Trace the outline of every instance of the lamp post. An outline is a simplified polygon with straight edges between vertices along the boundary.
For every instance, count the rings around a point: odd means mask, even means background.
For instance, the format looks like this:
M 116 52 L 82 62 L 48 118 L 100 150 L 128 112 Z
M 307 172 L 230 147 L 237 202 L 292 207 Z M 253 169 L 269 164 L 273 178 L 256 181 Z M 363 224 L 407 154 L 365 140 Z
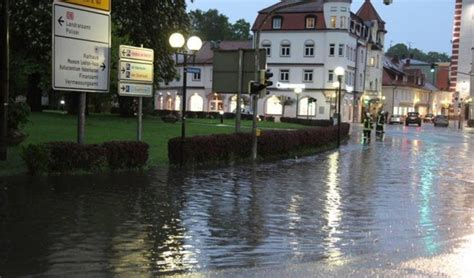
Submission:
M 340 147 L 341 135 L 341 105 L 342 85 L 342 79 L 344 75 L 345 71 L 343 67 L 337 67 L 334 72 L 335 72 L 336 75 L 339 83 L 338 98 L 338 104 L 337 123 L 338 127 L 337 140 L 337 147 Z
M 179 33 L 175 33 L 170 36 L 169 41 L 171 47 L 175 49 L 177 58 L 179 54 L 183 56 L 183 75 L 182 98 L 181 121 L 181 140 L 182 138 L 181 147 L 181 167 L 183 164 L 183 159 L 184 141 L 186 134 L 186 127 L 185 123 L 186 119 L 186 106 L 187 98 L 186 94 L 187 84 L 187 57 L 195 57 L 195 53 L 202 48 L 202 42 L 200 38 L 196 36 L 193 36 L 188 39 L 186 44 L 186 48 L 184 48 L 185 43 L 185 39 L 183 35 Z

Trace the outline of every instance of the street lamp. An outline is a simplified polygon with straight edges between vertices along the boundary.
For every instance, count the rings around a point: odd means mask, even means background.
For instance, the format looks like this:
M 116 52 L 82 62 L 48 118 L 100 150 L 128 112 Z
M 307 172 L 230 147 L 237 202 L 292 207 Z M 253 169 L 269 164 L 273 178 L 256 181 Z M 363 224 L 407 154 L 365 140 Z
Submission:
M 193 36 L 188 39 L 186 44 L 187 48 L 184 48 L 185 43 L 185 39 L 183 35 L 179 33 L 173 33 L 169 39 L 169 43 L 171 47 L 175 49 L 177 58 L 179 54 L 183 56 L 183 75 L 182 98 L 182 102 L 181 121 L 182 125 L 181 132 L 181 140 L 182 138 L 181 147 L 181 166 L 183 163 L 183 159 L 184 141 L 186 133 L 185 120 L 186 122 L 186 104 L 187 98 L 186 94 L 187 84 L 187 57 L 195 57 L 195 53 L 202 48 L 202 42 L 200 38 L 196 36 Z
M 343 67 L 337 67 L 334 71 L 335 75 L 336 74 L 338 82 L 339 82 L 338 99 L 338 105 L 337 122 L 338 126 L 337 141 L 337 146 L 340 147 L 341 135 L 340 137 L 341 129 L 341 105 L 342 85 L 342 79 L 344 75 L 345 71 Z

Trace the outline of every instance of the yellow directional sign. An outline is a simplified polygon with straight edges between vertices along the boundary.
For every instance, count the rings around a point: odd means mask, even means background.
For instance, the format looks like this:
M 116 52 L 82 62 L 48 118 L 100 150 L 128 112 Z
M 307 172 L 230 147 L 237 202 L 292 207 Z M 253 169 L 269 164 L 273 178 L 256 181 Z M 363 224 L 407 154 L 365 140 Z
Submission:
M 61 0 L 61 2 L 69 3 L 79 5 L 102 10 L 106 11 L 110 11 L 111 9 L 111 1 L 113 0 Z

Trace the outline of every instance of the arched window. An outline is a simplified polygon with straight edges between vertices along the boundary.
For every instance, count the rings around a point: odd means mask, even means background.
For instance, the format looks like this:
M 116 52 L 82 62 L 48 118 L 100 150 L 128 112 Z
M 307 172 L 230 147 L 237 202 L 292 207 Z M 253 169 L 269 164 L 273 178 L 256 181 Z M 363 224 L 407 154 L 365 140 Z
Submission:
M 202 112 L 204 109 L 204 101 L 202 97 L 197 93 L 195 93 L 191 96 L 190 101 L 190 111 L 198 112 Z
M 301 99 L 299 103 L 299 108 L 298 115 L 301 116 L 313 117 L 316 116 L 316 111 L 317 101 L 315 102 L 316 101 L 309 102 L 309 97 L 305 97 Z
M 160 93 L 155 94 L 155 110 L 162 110 L 163 108 L 163 93 L 160 92 Z
M 275 16 L 274 18 L 273 16 L 272 25 L 273 29 L 281 29 L 282 27 L 282 17 L 280 16 Z
M 221 97 L 217 94 L 216 93 L 211 96 L 209 106 L 209 110 L 214 112 L 219 111 L 223 111 L 223 101 Z
M 271 56 L 271 42 L 268 40 L 264 40 L 262 43 L 262 48 L 266 50 L 266 54 L 268 58 L 269 57 Z
M 277 96 L 274 95 L 267 99 L 266 106 L 266 114 L 273 115 L 281 115 L 283 110 L 280 100 Z
M 305 43 L 305 50 L 304 52 L 306 57 L 310 57 L 314 56 L 314 52 L 315 44 L 313 40 L 307 40 Z
M 167 95 L 166 100 L 166 107 L 165 105 L 166 110 L 173 110 L 173 99 L 171 95 Z
M 291 45 L 290 41 L 286 40 L 283 40 L 281 43 L 281 51 L 280 53 L 282 57 L 288 57 L 290 56 L 291 50 L 290 52 Z
M 181 98 L 180 96 L 176 96 L 175 99 L 175 101 L 174 110 L 179 111 L 181 110 Z

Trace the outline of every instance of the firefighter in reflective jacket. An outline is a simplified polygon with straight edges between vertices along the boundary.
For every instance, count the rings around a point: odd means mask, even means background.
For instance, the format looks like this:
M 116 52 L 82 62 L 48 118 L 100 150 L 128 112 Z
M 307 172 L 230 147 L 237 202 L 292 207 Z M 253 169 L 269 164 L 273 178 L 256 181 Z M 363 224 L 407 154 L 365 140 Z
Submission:
M 370 113 L 367 113 L 365 118 L 363 122 L 363 130 L 364 138 L 363 136 L 364 142 L 370 142 L 371 138 L 371 132 L 373 128 L 373 122 Z
M 378 137 L 382 137 L 384 133 L 385 116 L 385 112 L 383 111 L 381 112 L 380 112 L 377 118 L 376 125 L 376 136 Z

